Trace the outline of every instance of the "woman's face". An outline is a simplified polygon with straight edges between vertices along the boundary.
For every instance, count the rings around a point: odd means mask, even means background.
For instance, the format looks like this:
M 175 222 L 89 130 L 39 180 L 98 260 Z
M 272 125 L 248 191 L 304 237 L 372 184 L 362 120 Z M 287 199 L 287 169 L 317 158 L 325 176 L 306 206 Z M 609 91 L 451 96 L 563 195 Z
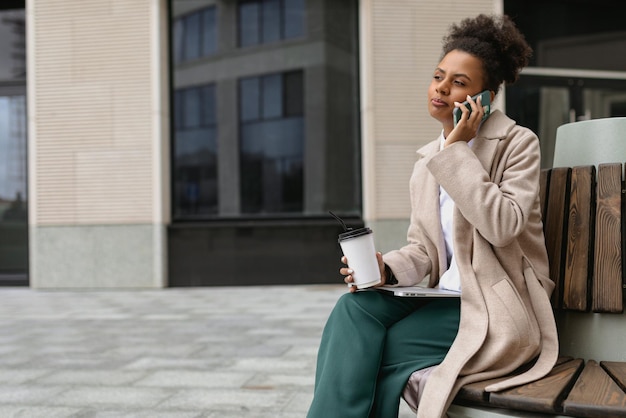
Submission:
M 462 102 L 466 100 L 468 95 L 473 96 L 484 90 L 484 77 L 482 61 L 478 58 L 468 53 L 458 50 L 453 50 L 445 55 L 434 72 L 428 92 L 428 109 L 431 116 L 443 124 L 444 130 L 453 126 L 453 116 L 454 102 Z

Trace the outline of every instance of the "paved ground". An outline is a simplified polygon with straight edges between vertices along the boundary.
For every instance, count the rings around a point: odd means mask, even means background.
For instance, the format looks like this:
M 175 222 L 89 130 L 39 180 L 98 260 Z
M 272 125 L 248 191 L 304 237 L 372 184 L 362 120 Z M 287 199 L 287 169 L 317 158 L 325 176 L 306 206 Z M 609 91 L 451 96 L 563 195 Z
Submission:
M 324 323 L 334 303 L 345 290 L 345 286 L 304 286 L 188 288 L 122 291 L 45 291 L 26 288 L 0 288 L 0 417 L 117 417 L 298 418 L 304 417 L 312 396 L 317 347 Z M 403 402 L 400 417 L 407 418 L 414 416 Z

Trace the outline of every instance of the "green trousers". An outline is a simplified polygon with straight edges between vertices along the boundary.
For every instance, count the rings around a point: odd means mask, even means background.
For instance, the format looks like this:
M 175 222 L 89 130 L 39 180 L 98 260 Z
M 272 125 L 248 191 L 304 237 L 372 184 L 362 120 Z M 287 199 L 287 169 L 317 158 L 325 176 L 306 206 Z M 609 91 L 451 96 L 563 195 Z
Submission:
M 456 298 L 413 298 L 391 296 L 374 290 L 345 294 L 339 299 L 328 320 L 323 333 L 318 354 L 314 396 L 307 418 L 397 418 L 401 394 L 410 376 L 414 371 L 441 363 L 457 334 L 460 314 L 460 300 Z

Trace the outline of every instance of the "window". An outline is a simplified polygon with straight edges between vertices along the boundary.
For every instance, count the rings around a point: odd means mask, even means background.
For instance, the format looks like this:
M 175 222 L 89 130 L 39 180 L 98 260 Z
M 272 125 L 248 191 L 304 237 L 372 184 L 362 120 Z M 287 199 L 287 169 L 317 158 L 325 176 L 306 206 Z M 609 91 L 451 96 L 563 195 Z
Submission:
M 204 57 L 217 53 L 217 33 L 216 10 L 216 6 L 212 6 L 188 14 L 179 18 L 174 21 L 173 34 L 173 53 L 176 64 Z
M 28 285 L 28 177 L 27 160 L 28 156 L 27 141 L 26 62 L 26 15 L 23 2 L 5 2 L 0 8 L 0 84 L 0 285 Z
M 274 259 L 284 253 L 273 249 L 289 248 L 293 260 L 308 258 L 316 268 L 297 278 L 302 282 L 318 280 L 337 260 L 337 248 L 328 245 L 329 237 L 336 236 L 337 223 L 328 216 L 328 209 L 358 224 L 361 212 L 360 122 L 359 117 L 358 0 L 297 0 L 170 0 L 172 35 L 171 59 L 171 201 L 172 223 L 168 227 L 168 265 L 170 285 L 226 284 L 230 281 L 251 284 L 247 266 L 257 266 L 253 279 L 262 283 L 282 282 Z M 185 26 L 202 33 L 202 19 L 190 19 L 191 13 L 217 5 L 218 52 L 213 56 L 181 62 L 185 55 L 200 56 L 206 41 L 185 36 Z M 308 235 L 307 245 L 301 245 L 302 226 L 316 232 Z M 213 86 L 210 100 L 200 86 Z M 315 22 L 315 31 L 309 29 L 308 21 Z M 333 53 L 318 54 L 320 47 Z
M 272 214 L 294 212 L 301 212 L 303 208 L 303 148 L 304 144 L 303 91 L 303 75 L 302 70 L 256 77 L 243 78 L 239 82 L 240 124 L 240 182 L 241 212 L 251 214 Z
M 209 215 L 217 213 L 218 196 L 217 187 L 217 164 L 215 86 L 211 84 L 180 89 L 176 90 L 174 94 L 174 125 L 175 129 L 173 150 L 174 156 L 174 217 L 192 217 L 198 215 Z
M 257 0 L 253 1 L 240 1 L 238 13 L 239 31 L 239 45 L 243 47 L 274 42 L 284 39 L 296 38 L 304 36 L 304 27 L 305 7 L 304 0 Z
M 171 80 L 171 211 L 174 223 L 190 221 L 208 222 L 216 225 L 242 219 L 318 218 L 327 215 L 328 209 L 353 217 L 359 216 L 361 199 L 358 82 L 358 1 L 328 2 L 321 0 L 242 0 L 217 2 L 213 0 L 171 0 L 172 37 Z M 225 37 L 219 40 L 219 52 L 207 59 L 201 56 L 208 42 L 195 34 L 206 33 L 206 10 L 211 10 L 216 20 L 212 27 Z M 310 20 L 319 22 L 319 29 L 309 39 L 305 24 Z M 321 43 L 333 49 L 333 56 L 314 54 Z M 271 42 L 269 54 L 259 54 L 264 42 Z M 240 42 L 248 44 L 261 47 L 241 48 Z M 210 93 L 200 88 L 211 85 Z M 297 42 L 283 42 L 297 36 Z

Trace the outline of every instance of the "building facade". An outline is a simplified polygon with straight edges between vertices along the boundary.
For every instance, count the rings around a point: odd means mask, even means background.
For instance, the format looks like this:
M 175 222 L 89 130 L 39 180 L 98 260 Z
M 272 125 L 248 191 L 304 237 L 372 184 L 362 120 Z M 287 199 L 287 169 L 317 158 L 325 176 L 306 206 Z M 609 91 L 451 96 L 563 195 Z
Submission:
M 626 115 L 626 62 L 623 54 L 606 61 L 604 51 L 626 50 L 626 29 L 617 17 L 603 15 L 587 0 L 570 7 L 559 1 L 484 0 L 431 2 L 415 0 L 32 0 L 6 3 L 0 13 L 0 101 L 0 211 L 0 283 L 27 284 L 35 288 L 144 288 L 186 286 L 337 282 L 340 252 L 336 239 L 342 228 L 327 212 L 332 210 L 354 227 L 366 224 L 374 229 L 379 250 L 386 251 L 404 244 L 409 214 L 408 181 L 415 158 L 415 150 L 439 135 L 437 124 L 427 115 L 425 93 L 440 53 L 441 39 L 451 23 L 479 13 L 508 13 L 514 18 L 535 50 L 534 60 L 516 87 L 503 89 L 496 105 L 540 134 L 545 167 L 552 163 L 555 127 L 572 120 Z M 535 23 L 557 13 L 564 17 L 541 26 Z

